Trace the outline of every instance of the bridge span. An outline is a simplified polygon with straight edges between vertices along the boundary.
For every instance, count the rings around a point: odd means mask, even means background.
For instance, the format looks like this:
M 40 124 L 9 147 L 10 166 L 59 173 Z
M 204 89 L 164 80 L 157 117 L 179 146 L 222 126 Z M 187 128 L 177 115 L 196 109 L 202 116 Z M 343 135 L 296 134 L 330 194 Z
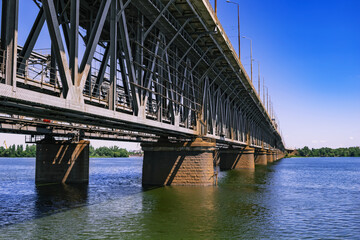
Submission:
M 102 139 L 141 142 L 144 152 L 143 183 L 157 185 L 182 184 L 212 184 L 214 180 L 214 164 L 220 164 L 221 169 L 246 168 L 254 169 L 256 165 L 265 165 L 284 156 L 285 148 L 276 120 L 269 114 L 261 97 L 252 84 L 212 8 L 208 0 L 34 0 L 38 14 L 29 33 L 19 32 L 19 0 L 3 0 L 1 13 L 0 76 L 0 131 L 31 135 L 37 144 L 36 179 L 37 183 L 52 182 L 88 182 L 89 159 L 88 142 L 83 139 Z M 47 32 L 51 47 L 46 54 L 35 49 L 41 31 Z M 27 34 L 24 44 L 18 44 L 18 36 Z

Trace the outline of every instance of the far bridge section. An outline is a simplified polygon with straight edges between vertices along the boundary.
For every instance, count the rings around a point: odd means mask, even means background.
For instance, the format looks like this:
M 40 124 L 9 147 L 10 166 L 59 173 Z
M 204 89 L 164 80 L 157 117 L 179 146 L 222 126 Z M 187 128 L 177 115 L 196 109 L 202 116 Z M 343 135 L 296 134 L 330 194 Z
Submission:
M 213 163 L 220 163 L 221 169 L 244 168 L 253 168 L 257 165 L 264 165 L 282 157 L 285 148 L 275 120 L 270 116 L 250 80 L 215 14 L 207 0 L 40 0 L 33 0 L 38 13 L 22 47 L 18 43 L 19 28 L 19 0 L 3 0 L 1 14 L 0 75 L 0 131 L 44 136 L 37 144 L 37 182 L 82 182 L 88 179 L 88 142 L 82 139 L 104 139 L 143 142 L 142 146 L 145 153 L 143 169 L 143 183 L 156 185 L 183 184 L 212 184 L 214 175 Z M 47 54 L 34 50 L 41 31 L 48 31 L 51 48 Z M 56 137 L 69 137 L 68 141 L 56 139 Z

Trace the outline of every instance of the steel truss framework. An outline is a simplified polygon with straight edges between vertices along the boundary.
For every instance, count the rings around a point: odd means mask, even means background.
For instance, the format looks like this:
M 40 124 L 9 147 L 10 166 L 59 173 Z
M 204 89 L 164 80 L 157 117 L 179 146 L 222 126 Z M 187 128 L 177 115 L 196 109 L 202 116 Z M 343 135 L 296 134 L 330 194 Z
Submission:
M 23 47 L 18 47 L 17 38 L 19 0 L 2 0 L 0 65 L 0 98 L 1 112 L 94 126 L 182 138 L 200 137 L 211 138 L 222 144 L 284 149 L 283 142 L 275 123 L 270 117 L 256 92 L 212 10 L 207 0 L 109 0 L 105 1 L 91 0 L 33 0 L 39 10 L 31 30 Z M 51 40 L 51 54 L 41 54 L 33 50 L 45 23 Z M 79 54 L 79 44 L 84 44 L 84 51 Z

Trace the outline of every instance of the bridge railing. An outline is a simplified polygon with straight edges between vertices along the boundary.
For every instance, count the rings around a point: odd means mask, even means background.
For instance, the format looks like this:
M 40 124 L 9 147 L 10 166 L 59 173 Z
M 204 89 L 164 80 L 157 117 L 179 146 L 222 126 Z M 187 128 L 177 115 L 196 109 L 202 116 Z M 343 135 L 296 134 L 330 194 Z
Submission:
M 17 70 L 16 74 L 17 78 L 17 85 L 20 87 L 34 88 L 38 89 L 42 91 L 50 91 L 56 95 L 60 95 L 61 90 L 62 86 L 60 81 L 58 81 L 59 78 L 57 68 L 51 68 L 50 55 L 42 55 L 35 52 L 31 53 L 30 57 L 24 59 L 24 57 L 20 56 L 21 48 L 22 47 L 18 47 L 17 66 Z M 6 77 L 6 59 L 7 57 L 6 50 L 0 50 L 0 71 L 1 81 L 4 82 Z
M 156 80 L 151 88 L 145 88 L 141 85 L 132 82 L 128 83 L 145 92 L 149 95 L 149 100 L 145 107 L 146 118 L 169 123 L 173 121 L 169 107 L 171 104 L 180 111 L 187 112 L 188 116 L 199 110 L 200 87 L 194 82 L 189 85 L 190 79 L 186 83 L 188 88 L 192 89 L 197 97 L 197 100 L 182 95 L 184 90 L 173 84 L 166 76 L 155 75 Z M 30 89 L 47 94 L 60 96 L 62 91 L 62 85 L 57 67 L 53 67 L 52 58 L 50 54 L 43 55 L 37 52 L 32 52 L 30 56 L 26 59 L 20 55 L 22 47 L 19 47 L 17 58 L 17 87 Z M 99 47 L 93 59 L 91 67 L 91 73 L 84 89 L 83 94 L 86 103 L 95 104 L 104 108 L 108 108 L 110 81 L 109 64 L 106 64 L 106 69 L 103 74 L 101 81 L 98 81 L 98 75 L 104 54 L 104 50 Z M 124 78 L 128 74 L 121 74 L 120 69 L 117 69 L 117 87 L 116 92 L 117 96 L 116 107 L 118 111 L 127 112 L 131 115 L 133 110 L 132 101 L 133 94 L 129 91 L 131 87 L 126 88 Z M 190 117 L 186 117 L 186 114 L 182 114 L 179 118 L 179 126 L 196 130 L 197 123 Z M 6 50 L 0 50 L 0 81 L 4 83 L 6 71 Z M 183 73 L 168 71 L 168 75 L 175 79 L 175 73 L 179 76 Z M 170 60 L 175 60 L 175 54 L 168 50 L 168 56 Z M 169 90 L 176 96 L 173 100 L 169 96 Z M 163 63 L 160 61 L 156 65 L 161 68 Z M 163 43 L 160 48 L 165 48 Z M 150 71 L 148 68 L 143 71 Z

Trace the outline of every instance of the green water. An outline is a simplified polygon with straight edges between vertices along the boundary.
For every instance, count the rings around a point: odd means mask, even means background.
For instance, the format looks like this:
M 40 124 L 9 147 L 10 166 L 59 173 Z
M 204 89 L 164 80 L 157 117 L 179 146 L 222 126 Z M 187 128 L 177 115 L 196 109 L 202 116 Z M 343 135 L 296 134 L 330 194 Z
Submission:
M 10 186 L 4 186 L 9 177 L 9 173 L 5 176 L 2 170 L 1 177 L 0 198 L 2 207 L 0 221 L 3 225 L 0 229 L 0 239 L 301 239 L 305 238 L 348 239 L 360 239 L 360 158 L 302 158 L 284 159 L 270 166 L 252 171 L 229 171 L 220 173 L 218 186 L 202 187 L 165 187 L 145 190 L 141 186 L 141 159 L 93 159 L 91 163 L 90 181 L 89 186 L 72 186 L 53 188 L 47 186 L 43 189 L 32 186 L 30 174 L 32 166 L 27 169 L 29 176 L 16 180 L 17 174 L 11 179 L 18 191 L 7 191 Z M 11 168 L 0 160 L 0 170 Z M 21 161 L 30 164 L 30 159 Z

